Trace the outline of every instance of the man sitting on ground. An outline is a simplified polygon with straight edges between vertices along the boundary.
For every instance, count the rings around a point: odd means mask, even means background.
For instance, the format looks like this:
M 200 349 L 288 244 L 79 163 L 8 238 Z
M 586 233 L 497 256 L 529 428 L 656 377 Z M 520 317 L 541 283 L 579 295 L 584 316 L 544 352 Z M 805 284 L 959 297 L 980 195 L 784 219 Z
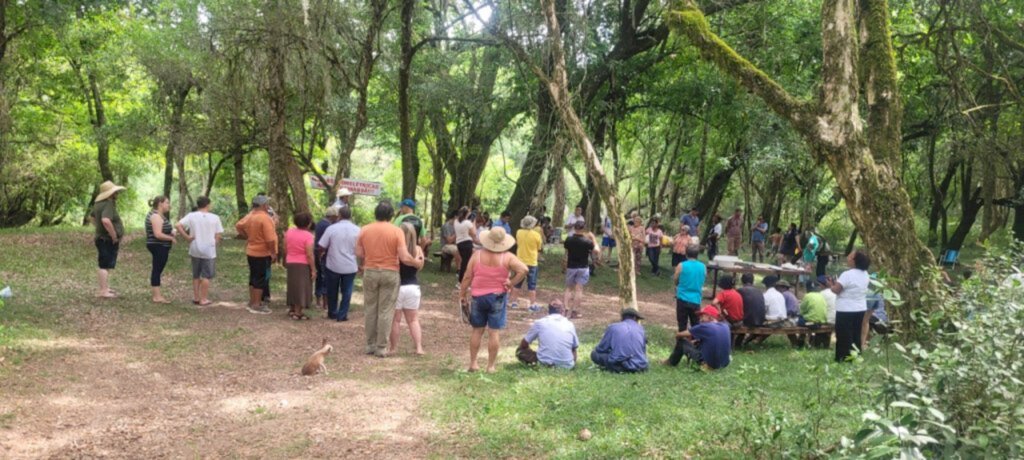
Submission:
M 579 342 L 575 327 L 564 315 L 564 307 L 561 302 L 556 300 L 548 306 L 549 315 L 533 323 L 517 349 L 516 355 L 520 362 L 529 365 L 533 365 L 539 363 L 546 366 L 572 369 L 577 361 L 577 350 Z M 538 349 L 535 353 L 529 346 L 535 340 L 539 341 Z
M 677 340 L 675 348 L 665 365 L 677 366 L 684 355 L 692 365 L 705 370 L 712 370 L 724 368 L 731 362 L 731 335 L 729 326 L 719 321 L 719 310 L 712 306 L 707 306 L 700 310 L 700 324 L 693 326 L 688 330 L 676 333 Z
M 646 338 L 644 328 L 638 321 L 644 319 L 635 308 L 626 308 L 621 313 L 621 321 L 610 325 L 606 330 L 603 337 L 591 355 L 592 362 L 603 369 L 611 372 L 626 373 L 643 372 L 647 370 L 648 364 L 646 353 Z

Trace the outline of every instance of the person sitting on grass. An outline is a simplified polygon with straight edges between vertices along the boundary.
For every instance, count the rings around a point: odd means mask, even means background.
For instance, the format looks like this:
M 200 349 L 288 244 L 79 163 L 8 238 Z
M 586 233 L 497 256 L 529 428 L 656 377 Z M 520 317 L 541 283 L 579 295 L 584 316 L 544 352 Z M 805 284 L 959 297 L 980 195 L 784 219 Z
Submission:
M 522 340 L 517 350 L 516 355 L 519 361 L 527 365 L 534 365 L 539 363 L 545 366 L 572 369 L 577 361 L 577 349 L 579 345 L 579 341 L 574 324 L 564 316 L 565 308 L 560 301 L 555 300 L 548 307 L 549 315 L 535 322 Z M 531 349 L 530 344 L 535 340 L 540 341 L 536 353 Z
M 672 366 L 678 365 L 684 355 L 692 366 L 699 366 L 704 370 L 712 370 L 721 369 L 729 365 L 731 358 L 731 333 L 728 325 L 719 321 L 719 310 L 712 306 L 707 306 L 700 310 L 700 324 L 692 326 L 689 330 L 678 332 L 675 348 L 665 364 Z
M 633 373 L 646 371 L 649 365 L 646 353 L 646 338 L 643 326 L 638 323 L 645 318 L 634 308 L 627 308 L 621 311 L 621 321 L 610 325 L 606 330 L 600 342 L 591 353 L 591 359 L 593 363 L 604 370 L 619 373 Z
M 735 284 L 733 276 L 724 276 L 718 281 L 718 286 L 721 290 L 717 294 L 712 304 L 723 312 L 727 323 L 733 328 L 740 327 L 744 318 L 744 306 L 742 297 L 735 288 Z

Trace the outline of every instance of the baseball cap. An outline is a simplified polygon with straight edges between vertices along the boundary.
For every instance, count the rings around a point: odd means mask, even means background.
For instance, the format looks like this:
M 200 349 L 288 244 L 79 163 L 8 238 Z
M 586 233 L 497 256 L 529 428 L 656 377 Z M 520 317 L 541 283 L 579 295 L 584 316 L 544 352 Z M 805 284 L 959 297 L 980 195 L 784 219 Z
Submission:
M 701 309 L 699 312 L 700 315 L 705 315 L 710 316 L 716 319 L 716 320 L 720 319 L 720 313 L 718 309 L 714 306 L 708 305 Z
M 416 203 L 413 199 L 407 198 L 400 202 L 400 206 L 403 206 L 408 207 L 412 209 L 416 209 Z

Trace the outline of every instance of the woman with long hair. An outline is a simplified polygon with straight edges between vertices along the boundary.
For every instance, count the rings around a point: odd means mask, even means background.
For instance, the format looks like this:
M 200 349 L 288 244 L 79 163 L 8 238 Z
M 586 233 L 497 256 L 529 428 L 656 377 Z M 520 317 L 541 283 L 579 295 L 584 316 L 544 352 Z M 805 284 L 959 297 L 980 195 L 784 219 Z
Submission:
M 310 316 L 304 315 L 303 310 L 311 306 L 313 298 L 313 281 L 316 277 L 316 263 L 313 250 L 314 240 L 314 235 L 312 231 L 312 216 L 304 211 L 294 215 L 293 220 L 295 226 L 287 231 L 284 236 L 285 248 L 285 264 L 287 276 L 287 303 L 289 307 L 289 316 L 294 320 L 309 320 Z
M 168 198 L 163 196 L 158 196 L 149 201 L 151 209 L 147 214 L 145 222 L 146 246 L 152 256 L 152 266 L 150 282 L 152 290 L 152 302 L 164 304 L 171 302 L 163 297 L 161 291 L 161 277 L 168 261 L 170 250 L 175 240 L 175 236 L 168 215 L 170 207 L 170 202 Z
M 399 263 L 400 286 L 391 329 L 388 353 L 389 355 L 395 352 L 399 341 L 401 320 L 404 317 L 409 329 L 415 348 L 415 353 L 420 356 L 425 354 L 422 345 L 421 327 L 418 318 L 418 310 L 420 306 L 421 294 L 417 273 L 422 267 L 423 249 L 416 244 L 417 240 L 415 226 L 405 222 L 401 226 L 409 253 L 415 257 L 419 265 L 407 265 L 403 263 Z

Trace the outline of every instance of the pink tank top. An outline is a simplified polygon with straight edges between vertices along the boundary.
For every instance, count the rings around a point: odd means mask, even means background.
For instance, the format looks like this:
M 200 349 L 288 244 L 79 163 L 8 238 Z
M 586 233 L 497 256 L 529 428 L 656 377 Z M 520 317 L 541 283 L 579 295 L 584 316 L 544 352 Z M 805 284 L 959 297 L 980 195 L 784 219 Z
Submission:
M 498 266 L 490 266 L 484 265 L 482 256 L 474 266 L 471 288 L 471 295 L 477 297 L 489 294 L 499 294 L 505 292 L 505 282 L 508 280 L 510 272 L 506 266 L 506 260 L 509 253 L 501 253 L 500 261 Z

